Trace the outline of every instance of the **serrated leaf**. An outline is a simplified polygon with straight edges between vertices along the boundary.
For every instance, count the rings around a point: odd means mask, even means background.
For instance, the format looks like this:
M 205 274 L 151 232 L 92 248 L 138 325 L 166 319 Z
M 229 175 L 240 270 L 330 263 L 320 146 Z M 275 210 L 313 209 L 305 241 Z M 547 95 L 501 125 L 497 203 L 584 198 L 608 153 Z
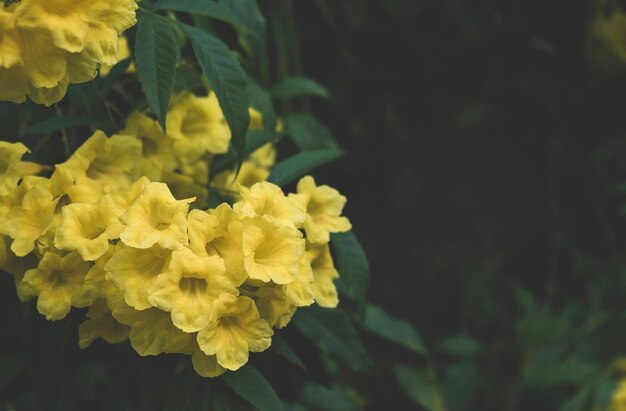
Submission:
M 26 128 L 23 133 L 24 136 L 39 135 L 49 134 L 52 133 L 73 127 L 86 126 L 96 129 L 105 129 L 110 128 L 111 124 L 107 117 L 99 116 L 63 116 L 50 118 Z
M 361 315 L 365 315 L 365 306 L 368 282 L 369 282 L 370 268 L 367 256 L 362 246 L 353 232 L 351 231 L 344 233 L 333 233 L 331 236 L 331 241 L 336 257 L 336 261 L 337 267 L 340 277 L 337 282 L 338 289 L 356 302 Z
M 364 328 L 369 331 L 379 336 L 388 340 L 399 344 L 417 353 L 427 355 L 427 349 L 418 333 L 410 323 L 406 321 L 394 318 L 389 315 L 380 307 L 368 305 L 366 309 L 364 323 Z
M 315 96 L 327 98 L 330 96 L 329 91 L 324 87 L 309 77 L 303 76 L 292 76 L 290 77 L 286 77 L 282 79 L 271 88 L 272 95 L 277 98 L 290 98 L 304 96 Z
M 272 338 L 272 344 L 270 348 L 274 352 L 284 358 L 304 371 L 308 372 L 306 367 L 301 360 L 293 350 L 282 337 L 278 334 L 274 334 Z
M 173 91 L 176 74 L 176 68 L 179 58 L 179 48 L 176 33 L 170 23 L 162 17 L 145 13 L 139 13 L 134 55 L 136 60 L 139 80 L 143 91 L 154 114 L 164 131 L 166 130 L 166 116 L 171 96 Z
M 297 329 L 321 350 L 330 354 L 340 360 L 352 370 L 356 372 L 363 371 L 369 367 L 369 358 L 366 350 L 361 342 L 357 332 L 345 311 L 338 309 L 325 309 L 317 307 L 312 307 L 305 310 L 299 310 L 294 318 L 293 322 Z
M 268 181 L 280 186 L 283 186 L 306 174 L 313 169 L 329 162 L 337 159 L 344 155 L 343 151 L 339 150 L 311 150 L 299 153 L 275 165 L 268 179 Z
M 393 367 L 393 373 L 399 385 L 415 403 L 423 407 L 429 411 L 444 411 L 445 409 L 440 388 L 436 381 L 428 370 L 409 366 L 404 364 L 395 364 Z
M 338 145 L 329 129 L 309 113 L 296 113 L 286 116 L 284 120 L 285 124 L 285 131 L 298 147 L 302 150 L 329 149 L 339 149 Z
M 262 411 L 278 411 L 283 409 L 282 403 L 273 388 L 261 373 L 250 365 L 246 365 L 235 372 L 227 372 L 220 377 L 232 390 L 255 407 Z
M 250 120 L 248 109 L 249 104 L 246 89 L 247 83 L 243 72 L 239 64 L 225 44 L 211 35 L 194 27 L 184 24 L 180 24 L 181 28 L 190 39 L 197 59 L 204 73 L 217 97 L 220 106 L 223 112 L 232 134 L 232 145 L 240 160 L 244 159 L 245 145 L 245 136 Z
M 246 135 L 246 140 L 244 154 L 244 158 L 246 158 L 255 151 L 266 144 L 279 140 L 284 134 L 275 132 L 250 130 Z M 224 171 L 233 167 L 237 164 L 237 156 L 231 147 L 228 152 L 223 155 L 217 156 L 214 159 L 211 164 L 211 175 Z

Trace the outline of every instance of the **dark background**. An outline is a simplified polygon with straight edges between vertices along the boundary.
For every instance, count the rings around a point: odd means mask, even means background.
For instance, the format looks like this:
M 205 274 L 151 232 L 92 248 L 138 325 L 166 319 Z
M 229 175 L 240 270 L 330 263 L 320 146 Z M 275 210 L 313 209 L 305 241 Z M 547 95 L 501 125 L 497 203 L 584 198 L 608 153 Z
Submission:
M 597 180 L 593 153 L 623 135 L 623 74 L 608 74 L 589 65 L 585 53 L 588 23 L 597 8 L 592 2 L 576 1 L 394 1 L 295 2 L 295 13 L 300 39 L 303 71 L 331 89 L 332 101 L 315 103 L 316 112 L 327 123 L 349 155 L 344 160 L 326 168 L 322 174 L 348 196 L 347 213 L 368 252 L 372 267 L 370 298 L 398 316 L 411 319 L 430 340 L 458 330 L 495 335 L 508 326 L 506 309 L 511 309 L 512 286 L 520 284 L 537 292 L 542 299 L 558 302 L 561 295 L 576 293 L 576 285 L 570 281 L 573 258 L 569 250 L 581 248 L 605 258 L 614 251 L 615 233 L 607 219 L 616 207 L 601 197 L 604 188 Z

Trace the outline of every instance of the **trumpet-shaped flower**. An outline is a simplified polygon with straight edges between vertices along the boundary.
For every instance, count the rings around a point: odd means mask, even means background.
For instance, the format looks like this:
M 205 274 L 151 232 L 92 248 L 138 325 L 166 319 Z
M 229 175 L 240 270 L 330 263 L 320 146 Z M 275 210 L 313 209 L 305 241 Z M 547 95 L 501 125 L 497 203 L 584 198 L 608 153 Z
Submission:
M 301 271 L 300 261 L 304 253 L 305 243 L 300 231 L 291 227 L 280 226 L 262 218 L 245 218 L 242 233 L 242 249 L 245 269 L 250 279 L 265 282 L 272 281 L 277 284 L 287 284 L 295 280 Z
M 268 170 L 262 167 L 257 166 L 253 161 L 244 161 L 242 164 L 238 175 L 232 170 L 228 170 L 217 174 L 211 181 L 211 187 L 232 198 L 237 201 L 241 199 L 238 191 L 240 186 L 248 188 L 259 182 L 266 181 L 270 174 Z
M 187 248 L 173 252 L 168 270 L 157 277 L 148 290 L 150 303 L 160 309 L 171 313 L 172 321 L 175 326 L 188 333 L 199 331 L 208 324 L 214 302 L 221 294 L 238 294 L 237 290 L 225 274 L 224 261 L 218 256 L 199 257 Z
M 72 306 L 79 307 L 86 307 L 90 302 L 82 286 L 83 281 L 91 264 L 82 259 L 78 253 L 71 253 L 63 256 L 53 253 L 46 253 L 41 260 L 37 268 L 26 271 L 21 284 L 22 290 L 26 293 L 37 297 L 37 310 L 49 320 L 59 320 L 64 318 L 69 312 Z
M 260 318 L 259 313 L 253 300 L 247 297 L 239 297 L 232 295 L 224 295 L 215 302 L 211 315 L 211 319 L 207 326 L 198 333 L 197 340 L 201 350 L 208 355 L 216 355 L 217 362 L 220 366 L 233 371 L 238 369 L 248 361 L 249 352 L 260 352 L 266 350 L 270 345 L 273 332 L 268 322 Z
M 246 217 L 265 216 L 282 226 L 296 227 L 304 222 L 306 215 L 303 208 L 291 199 L 287 198 L 279 187 L 271 183 L 265 182 L 259 182 L 248 188 L 241 186 L 240 189 L 241 200 L 234 205 L 234 210 L 240 215 Z
M 137 178 L 138 170 L 137 166 L 141 158 L 141 141 L 130 136 L 120 135 L 115 135 L 109 138 L 101 131 L 97 131 L 64 163 L 57 165 L 51 179 L 54 194 L 59 195 L 64 193 L 69 195 L 73 202 L 97 202 L 104 192 L 122 188 L 128 188 Z
M 160 181 L 164 171 L 169 172 L 173 171 L 177 167 L 176 159 L 172 151 L 172 140 L 162 132 L 158 122 L 139 112 L 135 112 L 128 118 L 125 129 L 121 131 L 121 134 L 130 135 L 134 136 L 142 142 L 142 156 L 140 168 L 140 172 L 143 176 L 147 176 L 151 181 Z
M 225 153 L 228 149 L 231 136 L 229 129 L 214 92 L 207 97 L 197 97 L 190 93 L 183 93 L 172 100 L 171 107 L 167 114 L 168 135 L 174 140 L 174 152 L 183 164 L 193 163 L 206 153 L 217 154 Z
M 322 307 L 331 308 L 335 308 L 339 303 L 337 290 L 333 281 L 339 278 L 339 274 L 335 268 L 328 244 L 320 245 L 307 243 L 306 255 L 311 264 L 314 280 L 311 286 L 314 293 L 316 302 Z
M 94 341 L 99 338 L 111 344 L 116 344 L 128 339 L 129 332 L 130 328 L 128 326 L 121 324 L 114 319 L 108 306 L 105 299 L 98 299 L 90 306 L 87 314 L 87 319 L 79 325 L 79 347 L 83 349 L 88 347 Z
M 27 147 L 20 143 L 11 143 L 0 141 L 0 196 L 7 196 L 16 188 L 20 179 L 26 175 L 31 174 L 36 174 L 42 168 L 35 164 L 21 161 L 22 156 L 29 151 Z
M 81 203 L 65 205 L 62 209 L 62 218 L 55 235 L 55 246 L 61 250 L 72 251 L 76 250 L 86 261 L 93 261 L 101 257 L 109 248 L 109 240 L 118 239 L 123 227 L 106 200 L 102 201 L 96 204 L 87 204 Z
M 193 336 L 180 330 L 173 325 L 169 314 L 156 308 L 151 308 L 140 311 L 134 309 L 126 304 L 123 293 L 119 290 L 106 298 L 113 316 L 117 321 L 130 327 L 129 338 L 132 347 L 140 356 L 151 356 L 163 353 L 186 353 L 191 354 L 191 346 L 193 346 Z
M 219 228 L 220 222 L 216 216 L 201 210 L 191 210 L 188 216 L 189 226 L 188 232 L 189 236 L 189 249 L 199 256 L 215 255 L 216 254 L 214 249 L 210 247 L 207 250 L 207 246 L 220 234 Z
M 218 364 L 216 355 L 207 355 L 202 352 L 198 347 L 192 354 L 192 364 L 194 369 L 200 376 L 212 378 L 217 377 L 222 374 L 227 370 L 219 364 Z
M 116 64 L 130 57 L 131 55 L 128 39 L 125 35 L 118 38 L 118 47 L 115 65 Z M 100 76 L 106 77 L 111 71 L 114 65 L 106 64 L 101 64 L 99 70 Z M 136 72 L 136 68 L 133 62 L 128 67 L 126 71 L 128 73 L 132 73 Z
M 326 185 L 316 186 L 314 179 L 310 176 L 306 176 L 299 181 L 297 187 L 297 194 L 291 194 L 290 197 L 299 204 L 306 209 L 306 218 L 303 226 L 307 236 L 307 240 L 313 243 L 327 244 L 330 239 L 330 233 L 343 232 L 349 231 L 351 227 L 349 220 L 345 217 L 341 216 L 342 211 L 347 199 L 336 190 Z
M 166 184 L 160 183 L 150 183 L 128 209 L 120 218 L 125 225 L 124 231 L 120 234 L 120 238 L 126 245 L 137 248 L 149 248 L 156 244 L 163 248 L 177 250 L 188 244 L 187 226 L 188 228 L 187 216 L 189 205 L 194 199 L 176 200 L 171 193 Z
M 154 306 L 148 300 L 148 291 L 158 276 L 166 270 L 170 260 L 171 255 L 171 251 L 160 247 L 156 245 L 146 249 L 132 248 L 119 243 L 112 257 L 104 267 L 107 272 L 107 276 L 119 289 L 123 290 L 125 301 L 129 306 L 137 310 L 144 310 Z
M 277 286 L 272 284 L 260 288 L 253 293 L 261 318 L 267 321 L 271 326 L 279 329 L 286 327 L 298 308 L 289 297 L 285 291 L 284 286 Z
M 13 238 L 11 249 L 17 257 L 23 257 L 35 249 L 35 242 L 47 232 L 51 227 L 53 223 L 53 214 L 56 206 L 56 202 L 53 198 L 48 188 L 43 185 L 38 185 L 29 190 L 25 195 L 20 206 L 14 206 L 8 213 L 1 228 L 1 232 Z

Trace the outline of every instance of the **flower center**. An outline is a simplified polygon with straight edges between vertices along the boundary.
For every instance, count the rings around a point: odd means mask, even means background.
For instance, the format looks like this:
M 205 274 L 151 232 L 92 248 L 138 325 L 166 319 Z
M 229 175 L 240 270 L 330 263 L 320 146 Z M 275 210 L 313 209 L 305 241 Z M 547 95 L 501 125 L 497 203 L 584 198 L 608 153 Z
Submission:
M 184 277 L 179 280 L 179 286 L 180 290 L 187 294 L 194 295 L 198 293 L 203 293 L 207 291 L 208 285 L 207 281 L 202 278 Z

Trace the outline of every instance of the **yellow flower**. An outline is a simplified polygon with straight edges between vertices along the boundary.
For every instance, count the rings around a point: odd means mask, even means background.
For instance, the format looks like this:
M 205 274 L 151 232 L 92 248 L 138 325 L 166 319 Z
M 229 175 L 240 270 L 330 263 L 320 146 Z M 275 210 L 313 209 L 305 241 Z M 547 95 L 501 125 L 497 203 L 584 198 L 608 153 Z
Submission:
M 123 226 L 113 212 L 109 201 L 101 201 L 96 204 L 87 204 L 81 203 L 65 205 L 62 209 L 62 218 L 55 235 L 55 245 L 59 250 L 76 251 L 87 261 L 94 261 L 103 255 L 109 249 L 109 240 L 117 239 L 122 231 Z
M 117 189 L 110 192 L 107 201 L 113 215 L 120 217 L 135 201 L 139 197 L 143 191 L 151 182 L 146 176 L 140 178 L 128 187 Z
M 51 228 L 53 221 L 53 214 L 56 206 L 56 202 L 53 198 L 48 188 L 43 185 L 38 185 L 29 190 L 24 196 L 20 206 L 14 206 L 8 213 L 5 218 L 1 228 L 2 233 L 7 235 L 13 238 L 11 249 L 17 257 L 22 257 L 30 253 L 35 247 L 35 242 L 47 232 Z
M 250 279 L 265 282 L 272 281 L 277 284 L 287 284 L 295 280 L 300 273 L 300 261 L 304 253 L 305 245 L 301 232 L 294 228 L 277 225 L 263 218 L 245 218 L 242 233 L 242 245 L 244 264 L 245 269 Z
M 90 301 L 86 295 L 82 286 L 83 280 L 90 267 L 90 263 L 83 261 L 78 253 L 71 253 L 63 256 L 53 253 L 45 253 L 37 268 L 26 271 L 21 286 L 24 292 L 37 297 L 37 310 L 49 320 L 59 320 L 64 318 L 69 312 L 72 306 L 80 308 L 89 305 Z
M 13 14 L 0 9 L 0 69 L 8 69 L 23 64 L 19 42 L 19 35 L 15 23 L 15 18 Z
M 189 227 L 188 231 L 189 237 L 189 249 L 193 251 L 196 255 L 202 256 L 215 255 L 215 250 L 211 248 L 207 249 L 207 245 L 211 243 L 220 233 L 219 227 L 220 223 L 219 219 L 216 216 L 201 210 L 191 210 L 188 215 Z
M 614 391 L 611 402 L 607 411 L 622 411 L 626 410 L 626 378 L 619 381 L 618 385 Z
M 333 281 L 339 277 L 339 273 L 335 269 L 328 244 L 323 245 L 319 245 L 307 243 L 306 255 L 310 262 L 313 273 L 314 280 L 311 286 L 314 293 L 316 302 L 322 307 L 331 308 L 335 308 L 339 303 L 337 290 Z
M 193 335 L 183 332 L 172 324 L 169 313 L 153 308 L 140 311 L 134 309 L 125 303 L 123 293 L 117 292 L 106 298 L 113 316 L 118 322 L 130 326 L 129 339 L 134 350 L 141 356 L 152 356 L 164 353 L 191 353 L 190 347 L 193 346 Z
M 237 294 L 237 290 L 225 275 L 223 260 L 217 256 L 199 257 L 187 248 L 173 252 L 167 271 L 159 275 L 153 282 L 148 290 L 150 303 L 162 310 L 171 312 L 172 321 L 175 326 L 188 333 L 198 331 L 207 325 L 212 309 L 215 300 L 222 294 Z
M 227 276 L 234 285 L 239 286 L 246 280 L 248 276 L 245 270 L 243 258 L 242 235 L 243 224 L 233 210 L 228 204 L 224 203 L 208 213 L 217 219 L 217 227 L 212 222 L 208 232 L 195 234 L 197 225 L 190 231 L 190 235 L 194 235 L 194 245 L 190 248 L 200 255 L 219 255 L 224 261 Z M 206 222 L 216 221 L 211 219 Z
M 0 141 L 0 196 L 5 196 L 10 194 L 17 186 L 20 179 L 26 175 L 31 174 L 39 173 L 40 167 L 30 163 L 21 161 L 22 156 L 29 151 L 27 147 L 20 143 L 11 143 Z
M 83 349 L 88 347 L 94 341 L 99 338 L 111 344 L 116 344 L 128 339 L 129 332 L 130 328 L 128 326 L 121 324 L 114 319 L 108 306 L 105 299 L 98 299 L 90 306 L 87 314 L 87 319 L 79 325 L 79 347 Z
M 259 182 L 266 181 L 270 173 L 267 169 L 257 166 L 253 161 L 244 161 L 242 164 L 238 175 L 236 175 L 234 170 L 228 170 L 217 174 L 211 181 L 211 187 L 236 200 L 242 199 L 238 192 L 238 187 L 241 186 L 248 188 Z
M 164 249 L 156 245 L 146 249 L 138 249 L 129 247 L 119 243 L 112 257 L 104 267 L 107 272 L 107 276 L 118 288 L 124 291 L 125 302 L 131 307 L 137 310 L 144 310 L 154 306 L 148 300 L 148 290 L 154 282 L 157 276 L 166 270 L 171 256 L 171 251 Z
M 121 131 L 121 134 L 134 136 L 140 140 L 142 144 L 142 156 L 140 169 L 140 174 L 146 176 L 152 181 L 161 181 L 162 176 L 164 171 L 171 172 L 176 168 L 176 159 L 172 151 L 172 140 L 163 133 L 158 122 L 139 112 L 135 112 L 128 118 L 125 129 Z
M 341 216 L 342 211 L 347 199 L 336 190 L 326 185 L 316 186 L 314 179 L 310 176 L 306 176 L 299 181 L 297 187 L 297 194 L 291 194 L 289 197 L 306 209 L 307 214 L 303 226 L 307 236 L 307 240 L 313 243 L 328 243 L 330 239 L 329 233 L 344 232 L 348 231 L 352 228 L 349 220 L 345 217 Z
M 217 357 L 214 355 L 207 355 L 202 352 L 198 347 L 192 354 L 192 364 L 194 369 L 200 376 L 205 377 L 213 378 L 218 376 L 224 373 L 227 370 L 217 363 Z
M 282 226 L 289 226 L 293 227 L 298 226 L 304 222 L 306 215 L 303 208 L 291 199 L 287 198 L 279 187 L 271 183 L 265 182 L 255 183 L 251 188 L 240 187 L 240 194 L 242 198 L 238 203 L 234 204 L 234 210 L 240 215 L 245 217 L 264 216 Z
M 272 167 L 275 163 L 276 155 L 276 149 L 273 143 L 269 143 L 262 146 L 258 149 L 251 153 L 248 160 L 254 163 L 259 167 L 268 169 Z
M 99 72 L 101 76 L 107 76 L 115 64 L 130 57 L 131 54 L 129 46 L 128 40 L 125 36 L 121 36 L 118 40 L 118 49 L 116 59 L 116 63 L 112 65 L 105 64 L 101 64 Z M 128 73 L 133 73 L 137 70 L 133 62 L 128 67 L 126 71 Z
M 271 286 L 261 287 L 253 293 L 260 316 L 265 320 L 273 327 L 280 329 L 286 327 L 298 308 L 287 295 L 283 286 L 269 285 Z
M 137 139 L 130 136 L 120 135 L 115 135 L 108 139 L 102 131 L 97 131 L 65 162 L 56 166 L 56 169 L 51 178 L 54 195 L 65 194 L 69 195 L 73 202 L 79 202 L 92 203 L 98 201 L 104 192 L 127 187 L 138 178 L 138 166 L 141 156 L 141 142 Z
M 202 351 L 208 355 L 216 355 L 217 363 L 227 369 L 235 371 L 248 362 L 249 352 L 262 352 L 270 346 L 273 332 L 268 322 L 261 318 L 253 300 L 247 297 L 239 297 L 232 295 L 224 295 L 215 302 L 211 315 L 211 319 L 207 326 L 198 333 L 197 340 Z
M 137 5 L 135 0 L 98 0 L 84 1 L 62 0 L 22 0 L 15 12 L 19 27 L 23 29 L 40 30 L 47 32 L 56 47 L 71 53 L 77 53 L 85 50 L 95 62 L 106 64 L 114 64 L 117 56 L 118 36 L 136 23 L 135 12 Z
M 172 100 L 171 107 L 167 114 L 167 133 L 174 141 L 174 152 L 183 164 L 193 163 L 206 153 L 217 154 L 225 153 L 228 149 L 231 135 L 215 94 L 211 93 L 208 97 L 197 97 L 190 93 L 183 93 Z
M 176 200 L 171 193 L 166 184 L 160 183 L 150 183 L 128 209 L 120 218 L 125 225 L 125 229 L 120 235 L 120 239 L 127 245 L 137 248 L 149 248 L 156 244 L 163 248 L 174 250 L 179 249 L 188 244 L 187 227 L 187 216 L 189 205 L 194 199 Z
M 108 249 L 101 257 L 96 260 L 87 273 L 83 283 L 83 287 L 86 295 L 92 302 L 102 298 L 106 298 L 113 293 L 118 291 L 113 282 L 107 280 L 107 274 L 105 268 L 106 265 L 114 253 L 116 248 L 114 245 L 109 245 Z
M 305 253 L 300 260 L 299 267 L 300 273 L 294 281 L 282 286 L 285 293 L 292 303 L 298 307 L 304 307 L 313 304 L 315 300 L 315 295 L 313 288 L 314 277 L 311 265 Z
M 609 74 L 613 74 L 621 70 L 626 62 L 626 46 L 623 41 L 626 37 L 626 13 L 616 9 L 607 17 L 603 12 L 598 12 L 591 21 L 588 28 L 588 36 L 586 48 L 587 57 L 590 63 Z

